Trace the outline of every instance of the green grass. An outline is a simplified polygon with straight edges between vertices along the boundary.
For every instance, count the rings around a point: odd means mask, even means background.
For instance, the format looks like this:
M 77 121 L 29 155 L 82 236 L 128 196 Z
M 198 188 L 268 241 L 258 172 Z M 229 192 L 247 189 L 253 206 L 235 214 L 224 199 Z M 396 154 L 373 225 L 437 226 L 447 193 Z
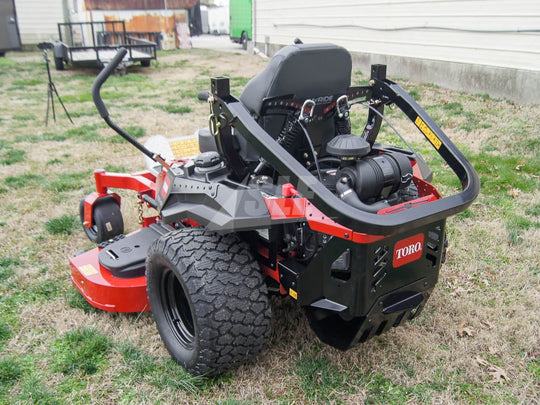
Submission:
M 237 77 L 231 76 L 230 79 L 230 86 L 233 87 L 240 87 L 242 90 L 251 78 L 247 77 Z
M 60 133 L 62 132 L 49 131 L 45 131 L 42 136 L 44 141 L 52 141 L 59 142 L 64 141 L 69 138 L 68 134 L 66 134 L 67 131 Z
M 416 392 L 424 392 L 421 386 L 409 387 L 399 384 L 397 384 L 387 379 L 381 374 L 377 374 L 370 376 L 364 376 L 361 380 L 363 385 L 367 387 L 367 397 L 364 404 L 401 404 L 413 401 L 428 402 L 432 398 L 426 397 L 428 395 L 420 395 L 420 398 L 417 397 Z
M 46 384 L 39 376 L 37 372 L 35 372 L 27 377 L 21 382 L 22 390 L 14 399 L 24 403 L 31 403 L 52 405 L 61 404 L 57 397 L 56 393 L 49 389 Z
M 7 69 L 16 69 L 19 64 L 20 63 L 16 61 L 6 57 L 2 57 L 4 58 L 0 58 L 0 68 Z M 5 71 L 1 73 L 6 73 Z
M 178 105 L 172 104 L 169 104 L 165 105 L 158 105 L 154 106 L 165 111 L 172 114 L 184 114 L 189 113 L 193 110 L 188 106 Z
M 297 361 L 295 373 L 300 381 L 301 387 L 307 398 L 317 403 L 327 402 L 334 402 L 341 396 L 352 391 L 350 377 L 346 374 L 339 371 L 336 366 L 326 358 L 316 358 L 308 357 Z
M 45 183 L 45 179 L 43 176 L 32 173 L 28 173 L 24 174 L 11 176 L 4 178 L 4 183 L 7 187 L 15 189 L 26 187 L 35 187 Z
M 463 105 L 459 102 L 450 102 L 450 103 L 442 105 L 442 110 L 446 112 L 447 115 L 454 116 L 458 116 L 462 114 L 463 112 Z
M 91 176 L 91 171 L 82 171 L 84 172 L 66 173 L 61 173 L 57 175 L 55 179 L 49 182 L 47 189 L 58 193 L 61 192 L 72 191 L 79 190 L 86 186 L 88 180 Z
M 113 87 L 121 87 L 128 86 L 134 83 L 146 83 L 151 82 L 151 77 L 144 75 L 135 73 L 131 73 L 128 75 L 118 76 L 116 75 L 109 78 L 107 82 L 106 86 Z
M 26 290 L 31 297 L 33 301 L 37 301 L 46 303 L 61 296 L 62 291 L 61 286 L 58 280 L 52 280 L 42 280 L 32 283 L 26 287 Z
M 188 59 L 179 59 L 181 60 L 177 60 L 172 63 L 159 63 L 159 67 L 162 68 L 182 68 L 187 67 L 189 63 Z
M 85 125 L 87 124 L 77 127 L 66 130 L 63 134 L 64 139 L 60 140 L 69 139 L 74 139 L 78 141 L 89 142 L 93 142 L 103 140 L 97 131 L 97 125 Z
M 534 220 L 521 216 L 511 212 L 508 212 L 505 216 L 506 218 L 505 223 L 506 229 L 509 235 L 509 242 L 513 245 L 519 245 L 521 241 L 520 237 L 522 236 L 524 232 L 532 228 L 540 228 L 540 222 L 538 219 Z
M 48 220 L 44 225 L 47 232 L 53 235 L 69 235 L 73 234 L 75 230 L 79 228 L 79 221 L 78 216 L 67 214 L 63 214 L 65 215 Z
M 16 114 L 12 116 L 12 119 L 21 121 L 36 120 L 36 116 L 33 114 Z
M 527 360 L 526 365 L 527 371 L 531 373 L 534 377 L 534 380 L 537 384 L 540 383 L 540 358 L 532 356 L 533 358 Z
M 0 319 L 0 348 L 1 348 L 4 342 L 9 339 L 12 335 L 12 330 L 9 325 L 5 321 Z
M 8 385 L 8 384 L 12 384 L 23 376 L 24 371 L 22 366 L 15 356 L 11 357 L 5 357 L 0 358 L 0 383 Z
M 97 113 L 97 110 L 94 105 L 90 105 L 92 106 L 85 107 L 81 107 L 73 109 L 68 110 L 69 113 L 72 118 L 89 117 L 95 117 Z
M 13 276 L 15 273 L 14 269 L 21 263 L 20 259 L 12 257 L 0 257 L 0 281 L 6 280 L 7 279 Z
M 65 105 L 69 108 L 69 104 L 74 104 L 78 103 L 91 102 L 93 101 L 92 95 L 90 91 L 86 91 L 78 94 L 73 94 L 63 95 L 62 99 Z M 113 100 L 128 98 L 131 96 L 127 93 L 122 91 L 118 91 L 108 90 L 105 89 L 101 91 L 101 95 L 104 101 L 107 102 Z
M 413 89 L 408 92 L 411 97 L 417 101 L 420 100 L 421 96 L 419 91 L 414 89 Z
M 66 374 L 85 374 L 89 375 L 94 374 L 102 367 L 106 366 L 107 362 L 107 356 L 112 349 L 112 343 L 110 339 L 93 328 L 80 328 L 68 332 L 54 341 L 51 346 L 52 366 L 52 370 Z
M 25 156 L 26 152 L 24 150 L 16 149 L 11 147 L 7 147 L 0 150 L 0 165 L 11 165 L 25 161 Z
M 122 375 L 122 377 L 135 384 L 137 379 L 141 379 L 145 380 L 151 385 L 175 390 L 179 389 L 191 393 L 196 393 L 207 384 L 213 382 L 212 378 L 208 380 L 201 377 L 196 377 L 187 373 L 182 369 L 175 362 L 170 359 L 163 361 L 159 361 L 154 357 L 147 354 L 128 344 L 121 344 L 116 346 L 118 351 L 123 357 L 126 368 Z M 132 380 L 135 375 L 136 380 Z
M 61 159 L 55 158 L 50 160 L 46 163 L 48 166 L 61 164 L 63 161 Z
M 15 137 L 15 141 L 16 143 L 23 142 L 36 143 L 41 142 L 44 140 L 41 136 L 33 134 L 22 134 L 24 135 L 19 135 Z
M 86 300 L 77 289 L 72 288 L 67 291 L 66 297 L 66 301 L 67 305 L 71 308 L 82 310 L 85 314 L 92 313 L 98 313 L 99 311 L 98 309 L 89 304 Z
M 104 166 L 104 170 L 108 172 L 126 173 L 130 171 L 129 170 L 125 165 L 116 165 L 108 164 Z
M 486 153 L 470 154 L 469 159 L 481 177 L 482 194 L 494 195 L 517 188 L 523 192 L 531 192 L 538 189 L 540 185 L 540 180 L 537 175 L 540 171 L 540 161 L 518 156 L 503 156 L 493 155 Z
M 146 129 L 142 127 L 134 125 L 130 126 L 128 126 L 124 128 L 125 131 L 134 138 L 136 139 L 144 137 L 146 134 Z M 114 135 L 114 136 L 107 139 L 111 143 L 128 143 L 125 139 L 118 135 Z
M 525 214 L 533 216 L 540 217 L 540 203 L 535 203 L 530 206 L 531 207 L 526 208 L 525 213 Z

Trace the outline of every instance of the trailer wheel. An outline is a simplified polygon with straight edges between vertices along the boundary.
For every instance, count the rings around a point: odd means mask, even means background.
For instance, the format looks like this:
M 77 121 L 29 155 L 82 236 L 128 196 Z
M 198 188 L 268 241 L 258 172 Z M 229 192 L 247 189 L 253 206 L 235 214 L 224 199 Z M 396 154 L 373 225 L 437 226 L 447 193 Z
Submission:
M 172 357 L 189 372 L 196 375 L 216 375 L 248 361 L 262 351 L 266 344 L 270 333 L 270 308 L 267 290 L 258 266 L 246 244 L 233 235 L 219 235 L 199 229 L 182 229 L 163 236 L 154 242 L 148 251 L 147 266 L 147 289 L 150 305 L 159 333 Z
M 103 197 L 94 204 L 92 216 L 93 218 L 90 229 L 84 225 L 84 198 L 81 200 L 79 208 L 80 218 L 83 228 L 88 238 L 95 243 L 100 243 L 113 238 L 118 235 L 122 234 L 124 231 L 124 225 L 122 215 L 118 204 L 113 197 Z
M 59 57 L 55 57 L 54 60 L 55 64 L 55 68 L 57 71 L 61 71 L 65 69 L 64 64 L 63 58 Z
M 247 50 L 248 37 L 246 31 L 243 31 L 241 37 L 241 42 L 242 48 L 243 50 Z
M 140 62 L 142 67 L 150 67 L 151 63 L 151 61 L 149 60 L 141 60 L 141 62 Z

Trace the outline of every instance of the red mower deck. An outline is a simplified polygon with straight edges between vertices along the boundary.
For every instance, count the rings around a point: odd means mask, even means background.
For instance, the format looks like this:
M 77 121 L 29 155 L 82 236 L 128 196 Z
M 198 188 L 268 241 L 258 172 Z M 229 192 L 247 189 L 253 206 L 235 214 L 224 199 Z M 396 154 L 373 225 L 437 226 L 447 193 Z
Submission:
M 88 302 L 95 307 L 110 312 L 138 312 L 150 310 L 146 289 L 146 279 L 144 276 L 135 278 L 125 279 L 114 277 L 111 272 L 99 264 L 98 256 L 100 248 L 95 248 L 91 250 L 70 259 L 71 275 L 72 282 Z

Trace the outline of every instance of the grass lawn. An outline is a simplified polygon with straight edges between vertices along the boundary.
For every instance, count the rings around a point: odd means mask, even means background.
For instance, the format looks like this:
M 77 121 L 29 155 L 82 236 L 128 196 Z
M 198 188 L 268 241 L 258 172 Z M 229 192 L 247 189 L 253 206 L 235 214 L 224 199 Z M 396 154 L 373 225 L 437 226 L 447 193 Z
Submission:
M 423 313 L 415 320 L 343 353 L 323 344 L 312 333 L 303 314 L 290 298 L 272 298 L 273 330 L 268 347 L 254 362 L 215 378 L 193 378 L 171 360 L 160 339 L 150 314 L 113 314 L 99 311 L 87 304 L 70 282 L 69 256 L 92 247 L 78 221 L 79 200 L 93 189 L 93 169 L 129 172 L 144 169 L 143 156 L 104 125 L 91 101 L 90 87 L 97 70 L 52 71 L 53 80 L 75 123 L 69 122 L 59 104 L 55 103 L 57 119 L 45 127 L 47 78 L 41 53 L 10 53 L 0 60 L 0 97 L 4 100 L 0 112 L 0 403 L 296 403 L 536 403 L 540 401 L 540 219 L 540 106 L 524 105 L 398 79 L 470 159 L 482 179 L 481 195 L 468 210 L 448 220 L 449 250 L 437 286 Z M 209 88 L 209 76 L 230 75 L 232 93 L 238 95 L 247 81 L 267 64 L 256 56 L 200 50 L 162 53 L 150 69 L 133 68 L 128 75 L 111 78 L 102 91 L 113 120 L 142 140 L 159 133 L 169 137 L 188 135 L 207 124 L 208 104 L 196 100 L 197 91 Z M 389 119 L 419 149 L 435 172 L 435 182 L 444 195 L 454 193 L 459 183 L 411 124 L 397 110 L 388 112 Z M 127 231 L 137 230 L 136 195 L 121 191 Z M 367 113 L 359 106 L 352 115 L 357 133 L 362 127 Z M 394 140 L 393 132 L 384 126 L 380 140 Z M 354 83 L 365 81 L 367 72 L 354 72 Z

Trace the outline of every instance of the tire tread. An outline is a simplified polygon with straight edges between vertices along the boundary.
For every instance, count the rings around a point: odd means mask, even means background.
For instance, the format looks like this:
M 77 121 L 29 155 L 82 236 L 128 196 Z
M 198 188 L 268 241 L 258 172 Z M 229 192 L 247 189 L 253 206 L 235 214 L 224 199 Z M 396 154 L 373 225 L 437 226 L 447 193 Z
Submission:
M 201 229 L 181 229 L 159 238 L 150 248 L 147 271 L 152 271 L 152 255 L 159 254 L 165 255 L 175 267 L 176 276 L 182 279 L 189 295 L 194 311 L 194 320 L 197 325 L 199 349 L 193 364 L 182 364 L 189 371 L 198 375 L 214 375 L 238 366 L 254 357 L 263 350 L 270 334 L 270 307 L 266 287 L 256 261 L 252 257 L 246 244 L 233 235 L 220 235 L 207 232 Z M 156 294 L 155 288 L 150 281 L 148 287 L 149 298 Z M 164 337 L 163 325 L 159 325 L 159 317 L 155 317 L 160 333 Z M 174 349 L 168 348 L 174 358 Z M 164 338 L 166 345 L 169 341 Z

